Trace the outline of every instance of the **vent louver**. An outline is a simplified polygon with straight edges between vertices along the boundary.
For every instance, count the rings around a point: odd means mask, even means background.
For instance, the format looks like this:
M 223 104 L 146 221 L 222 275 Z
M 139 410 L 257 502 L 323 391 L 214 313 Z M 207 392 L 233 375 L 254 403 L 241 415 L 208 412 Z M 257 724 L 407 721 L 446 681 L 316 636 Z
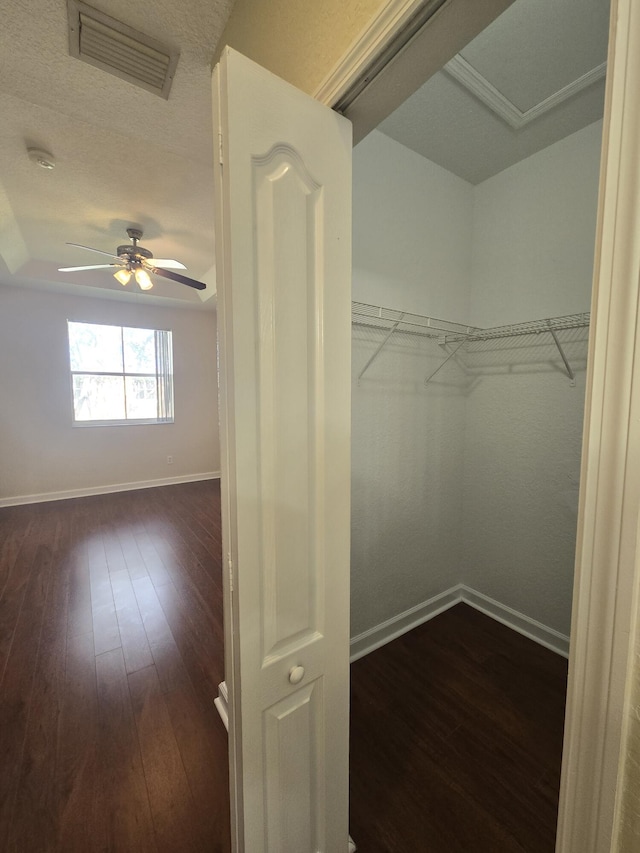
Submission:
M 68 0 L 69 38 L 70 53 L 77 58 L 87 62 L 164 98 L 168 98 L 179 55 L 153 39 L 98 11 L 77 0 Z

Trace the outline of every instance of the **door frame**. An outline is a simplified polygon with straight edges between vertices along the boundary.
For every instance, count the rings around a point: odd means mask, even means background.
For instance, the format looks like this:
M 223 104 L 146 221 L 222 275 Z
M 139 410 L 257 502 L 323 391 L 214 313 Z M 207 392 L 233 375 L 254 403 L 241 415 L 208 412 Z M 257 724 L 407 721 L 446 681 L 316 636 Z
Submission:
M 585 414 L 568 689 L 557 845 L 557 853 L 581 850 L 590 853 L 613 849 L 619 822 L 619 797 L 622 791 L 630 710 L 628 691 L 638 667 L 633 654 L 637 641 L 638 565 L 637 532 L 640 504 L 640 364 L 637 356 L 640 315 L 640 181 L 637 162 L 640 137 L 640 9 L 636 0 L 612 0 L 609 54 L 603 133 Z
M 640 147 L 640 7 L 634 0 L 612 0 L 596 238 L 575 570 L 567 704 L 556 853 L 601 853 L 612 848 L 616 834 L 628 729 L 631 719 L 628 692 L 634 665 L 633 647 L 640 647 L 640 626 L 635 616 L 640 598 L 640 552 L 637 547 L 640 495 L 640 369 L 635 356 L 640 320 L 640 180 L 636 157 Z M 482 0 L 473 4 L 474 23 L 470 24 L 467 0 L 449 0 L 344 113 L 354 122 L 354 142 L 360 139 L 414 91 L 419 73 L 423 82 L 489 22 L 508 6 L 511 0 Z M 315 96 L 329 107 L 341 103 L 420 9 L 431 0 L 390 0 L 316 90 Z

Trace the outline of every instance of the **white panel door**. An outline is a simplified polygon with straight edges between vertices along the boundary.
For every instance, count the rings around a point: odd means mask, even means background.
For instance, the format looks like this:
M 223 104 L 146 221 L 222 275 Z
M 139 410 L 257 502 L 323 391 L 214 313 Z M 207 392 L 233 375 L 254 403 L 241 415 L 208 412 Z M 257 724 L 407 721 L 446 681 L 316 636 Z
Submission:
M 226 678 L 229 690 L 232 809 L 235 850 L 250 853 L 341 853 L 348 850 L 348 766 L 349 596 L 351 128 L 348 121 L 228 48 L 214 72 L 214 117 L 216 140 L 216 241 L 220 362 L 223 521 L 223 548 L 228 567 L 225 601 Z

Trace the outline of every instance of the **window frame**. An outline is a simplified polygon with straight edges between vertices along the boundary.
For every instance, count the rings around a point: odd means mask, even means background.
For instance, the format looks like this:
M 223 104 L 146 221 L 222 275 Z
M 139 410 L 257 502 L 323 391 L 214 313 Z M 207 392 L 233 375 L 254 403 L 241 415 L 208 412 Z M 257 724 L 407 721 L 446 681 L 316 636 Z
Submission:
M 96 427 L 151 425 L 171 424 L 175 422 L 175 401 L 173 381 L 173 334 L 171 329 L 161 329 L 150 327 L 103 322 L 93 322 L 67 318 L 67 353 L 68 357 L 72 426 L 81 428 Z M 157 391 L 164 381 L 163 377 L 167 377 L 170 384 L 170 414 L 166 417 L 144 418 L 125 418 L 78 420 L 76 416 L 74 388 L 74 379 L 75 375 L 88 376 L 110 376 L 121 378 L 124 384 L 124 399 L 125 415 L 127 410 L 126 378 L 155 379 Z M 88 326 L 109 326 L 120 331 L 123 371 L 74 370 L 71 365 L 71 343 L 70 332 L 71 324 L 80 324 Z M 124 329 L 130 329 L 153 332 L 156 337 L 156 373 L 126 372 L 124 361 Z M 157 348 L 157 333 L 167 336 L 169 355 L 169 371 L 165 374 L 158 371 Z

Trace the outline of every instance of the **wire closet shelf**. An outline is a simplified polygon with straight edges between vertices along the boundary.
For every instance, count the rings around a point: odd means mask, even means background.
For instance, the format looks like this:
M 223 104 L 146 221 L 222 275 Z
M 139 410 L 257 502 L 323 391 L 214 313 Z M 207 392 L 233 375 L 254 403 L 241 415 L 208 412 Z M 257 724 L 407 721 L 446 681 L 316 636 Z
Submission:
M 535 320 L 483 329 L 436 318 L 358 302 L 352 302 L 352 323 L 367 326 L 404 332 L 410 332 L 436 338 L 446 337 L 447 341 L 454 342 L 458 340 L 475 341 L 532 334 L 569 329 L 588 327 L 590 320 L 589 312 Z
M 448 356 L 447 361 L 467 342 L 485 341 L 494 339 L 545 333 L 550 334 L 561 356 L 568 376 L 573 385 L 575 378 L 561 343 L 557 335 L 558 331 L 588 327 L 590 322 L 589 312 L 540 319 L 519 323 L 487 328 L 474 327 L 427 316 L 415 314 L 358 302 L 352 302 L 352 324 L 387 330 L 387 334 L 360 373 L 358 380 L 362 378 L 364 374 L 380 353 L 395 331 L 436 338 L 439 344 L 458 343 L 458 347 Z M 425 384 L 432 378 L 428 377 Z

